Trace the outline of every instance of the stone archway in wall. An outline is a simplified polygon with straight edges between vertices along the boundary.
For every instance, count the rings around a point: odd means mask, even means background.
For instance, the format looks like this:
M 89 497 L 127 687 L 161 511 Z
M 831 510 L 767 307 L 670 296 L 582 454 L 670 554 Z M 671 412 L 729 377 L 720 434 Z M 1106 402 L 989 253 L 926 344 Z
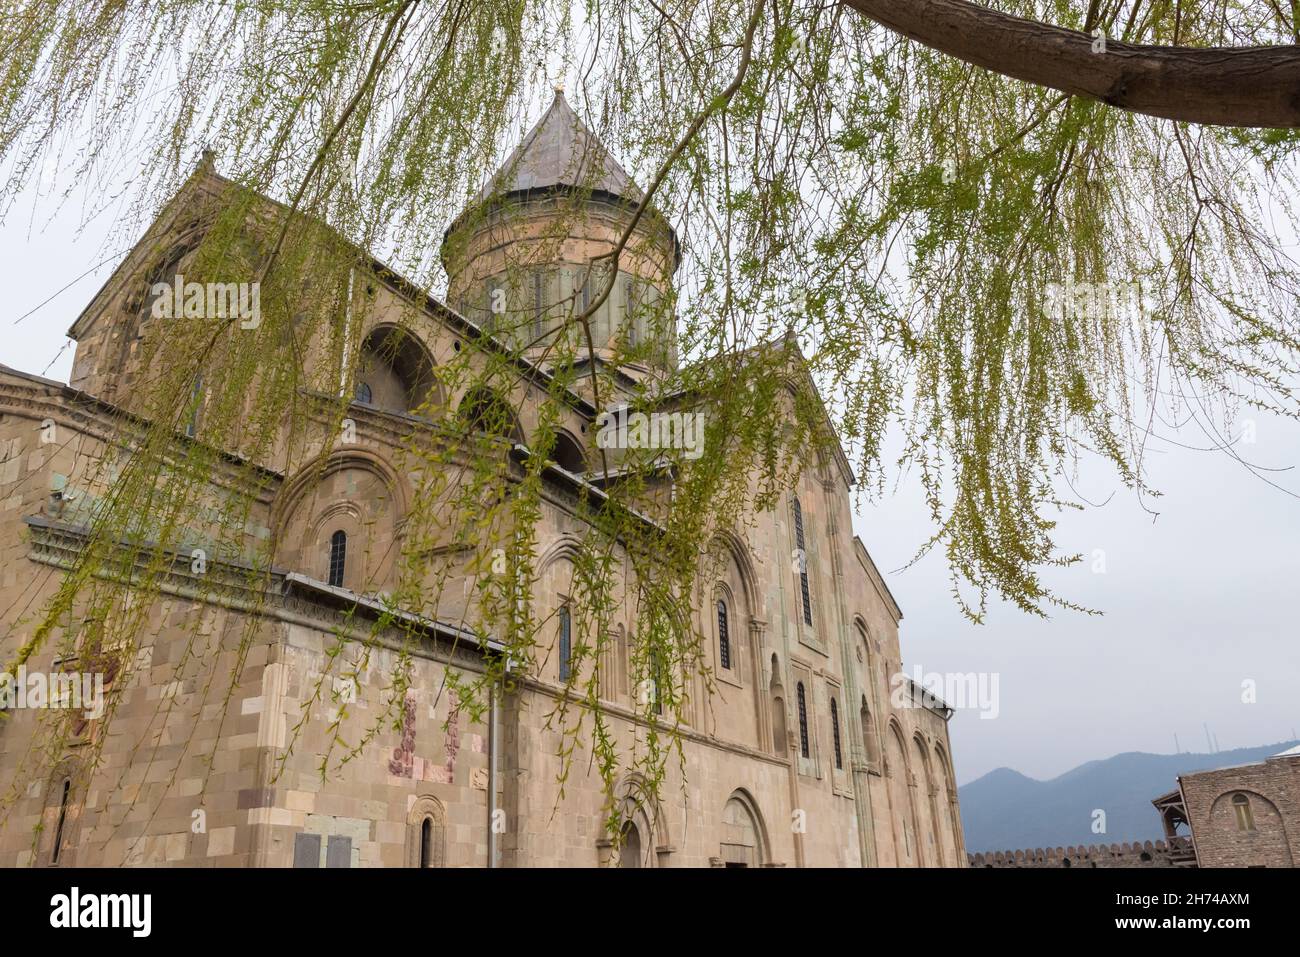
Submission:
M 944 852 L 945 864 L 951 866 L 961 866 L 962 856 L 962 842 L 960 838 L 960 826 L 957 818 L 955 793 L 953 789 L 953 777 L 946 753 L 942 746 L 936 742 L 934 749 L 934 763 L 936 784 L 938 791 L 936 802 L 939 806 L 939 812 L 941 823 L 940 833 L 944 842 Z
M 916 784 L 915 793 L 922 847 L 922 865 L 932 867 L 943 867 L 945 862 L 935 787 L 928 747 L 923 737 L 918 732 L 912 739 L 915 762 L 914 776 Z
M 445 396 L 438 379 L 431 355 L 426 345 L 414 331 L 392 324 L 381 324 L 372 329 L 363 340 L 353 371 L 355 400 L 382 410 L 404 413 L 437 413 L 445 405 Z
M 745 700 L 751 703 L 755 746 L 766 751 L 773 734 L 771 711 L 771 687 L 764 673 L 766 661 L 765 621 L 760 617 L 759 579 L 753 557 L 745 540 L 732 529 L 721 529 L 711 538 L 700 580 L 706 584 L 700 595 L 702 614 L 702 633 L 708 636 L 710 645 L 708 660 L 718 676 L 746 689 Z M 720 656 L 718 602 L 726 604 L 729 656 L 729 668 L 724 668 Z M 697 689 L 696 699 L 702 701 L 705 697 L 702 683 Z
M 517 412 L 499 392 L 487 386 L 476 386 L 461 398 L 456 414 L 461 426 L 473 433 L 494 438 L 507 440 L 512 443 L 521 444 L 525 442 L 525 437 Z
M 751 795 L 743 789 L 737 789 L 727 800 L 722 808 L 721 833 L 718 861 L 722 867 L 759 867 L 770 863 L 770 846 L 761 815 Z
M 1248 789 L 1235 788 L 1223 792 L 1214 800 L 1209 813 L 1209 831 L 1219 837 L 1217 844 L 1222 846 L 1223 852 L 1238 859 L 1227 863 L 1231 866 L 1242 866 L 1243 862 L 1269 862 L 1269 866 L 1294 867 L 1295 863 L 1288 841 L 1282 816 L 1273 801 L 1259 793 Z M 1233 800 L 1240 801 L 1245 798 L 1244 810 L 1239 810 Z
M 902 732 L 896 721 L 891 719 L 885 737 L 885 774 L 890 807 L 891 826 L 895 856 L 895 865 L 899 867 L 915 867 L 920 866 L 916 820 L 912 803 L 910 783 L 911 771 L 907 758 Z
M 617 842 L 603 828 L 597 846 L 599 865 L 604 867 L 635 868 L 664 866 L 665 859 L 671 850 L 667 842 L 667 829 L 659 803 L 647 789 L 640 774 L 634 772 L 626 775 L 616 787 L 617 800 L 615 806 L 619 823 Z
M 384 457 L 363 448 L 344 448 L 310 461 L 283 486 L 273 507 L 271 523 L 277 545 L 274 563 L 290 570 L 363 594 L 387 588 L 400 554 L 400 529 L 410 496 L 406 481 Z M 341 531 L 344 542 L 341 582 L 331 582 L 333 539 Z

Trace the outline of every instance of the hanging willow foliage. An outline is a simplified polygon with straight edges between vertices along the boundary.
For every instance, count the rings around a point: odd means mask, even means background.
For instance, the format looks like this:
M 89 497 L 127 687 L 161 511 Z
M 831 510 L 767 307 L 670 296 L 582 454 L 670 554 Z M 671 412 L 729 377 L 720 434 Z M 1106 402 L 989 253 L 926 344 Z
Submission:
M 153 278 L 259 282 L 260 322 L 248 329 L 235 317 L 143 326 L 133 379 L 120 397 L 122 448 L 99 464 L 102 496 L 81 504 L 89 538 L 49 605 L 23 619 L 31 634 L 14 665 L 56 641 L 128 662 L 152 627 L 151 608 L 177 558 L 196 544 L 224 570 L 203 586 L 251 595 L 296 544 L 256 534 L 256 513 L 281 475 L 322 483 L 327 456 L 355 419 L 361 355 L 379 355 L 423 384 L 405 419 L 388 419 L 414 490 L 382 596 L 366 581 L 349 586 L 384 606 L 371 637 L 446 617 L 467 575 L 473 597 L 457 606 L 458 628 L 501 643 L 486 674 L 452 678 L 461 705 L 477 714 L 488 688 L 538 666 L 557 622 L 534 607 L 542 491 L 574 404 L 705 410 L 703 455 L 621 449 L 616 461 L 588 435 L 588 479 L 573 484 L 585 530 L 572 558 L 570 694 L 549 718 L 572 748 L 585 738 L 608 785 L 631 764 L 657 785 L 694 675 L 711 687 L 694 628 L 715 534 L 774 504 L 799 473 L 835 451 L 815 382 L 868 498 L 882 493 L 893 466 L 920 476 L 941 548 L 962 610 L 977 621 L 995 594 L 1032 613 L 1072 603 L 1043 587 L 1042 569 L 1075 561 L 1052 544 L 1060 487 L 1081 454 L 1108 459 L 1127 486 L 1146 492 L 1140 452 L 1152 406 L 1193 396 L 1201 414 L 1228 416 L 1241 401 L 1293 416 L 1299 277 L 1275 230 L 1294 226 L 1294 131 L 1206 129 L 1127 113 L 985 72 L 902 39 L 845 7 L 793 0 L 368 2 L 129 3 L 116 0 L 1 0 L 0 142 L 5 210 L 38 174 L 53 169 L 92 183 L 131 163 L 134 200 L 123 236 L 164 209 L 175 224 Z M 642 336 L 618 336 L 601 365 L 596 320 L 613 302 L 619 255 L 591 259 L 584 288 L 552 301 L 540 336 L 519 296 L 482 316 L 449 289 L 440 263 L 505 207 L 476 195 L 559 76 L 582 117 L 643 188 L 626 212 L 645 230 L 674 229 L 681 261 L 670 289 L 643 305 Z M 998 0 L 998 10 L 1140 44 L 1290 43 L 1294 27 L 1276 4 L 1103 0 L 1091 9 L 1043 0 Z M 363 342 L 377 274 L 406 290 L 412 324 L 433 294 L 494 334 L 460 331 L 465 349 L 425 370 L 399 333 Z M 622 754 L 601 708 L 602 659 L 622 608 L 636 623 L 631 666 L 650 737 L 635 755 Z M 323 775 L 355 757 L 376 732 L 401 725 L 407 660 L 390 675 L 390 707 L 358 741 L 338 730 Z M 218 203 L 166 207 L 208 148 L 222 174 Z M 213 634 L 208 618 L 192 622 L 194 660 L 218 644 L 245 652 L 256 639 L 256 613 L 238 635 Z M 556 206 L 553 233 L 535 238 L 560 246 L 593 209 L 581 189 Z M 617 376 L 622 364 L 653 370 L 640 393 Z M 537 423 L 523 446 L 512 407 L 522 402 Z M 528 288 L 528 262 L 515 262 L 510 290 Z M 881 460 L 891 429 L 902 444 L 898 462 Z M 472 544 L 471 565 L 447 557 Z

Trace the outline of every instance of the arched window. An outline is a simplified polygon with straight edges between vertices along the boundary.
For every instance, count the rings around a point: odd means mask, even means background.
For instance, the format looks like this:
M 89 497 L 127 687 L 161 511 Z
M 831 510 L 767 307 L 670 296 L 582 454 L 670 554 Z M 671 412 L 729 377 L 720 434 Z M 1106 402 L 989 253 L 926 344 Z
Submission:
M 51 863 L 57 864 L 60 856 L 70 796 L 71 779 L 65 779 L 63 783 L 60 807 L 51 858 Z
M 1238 830 L 1247 832 L 1256 830 L 1253 818 L 1253 814 L 1248 797 L 1244 794 L 1238 793 L 1231 799 L 1236 818 Z
M 346 561 L 347 536 L 343 530 L 337 530 L 331 535 L 328 574 L 328 584 L 332 586 L 343 587 Z
M 810 591 L 807 570 L 807 556 L 805 536 L 801 505 L 799 499 L 795 497 L 793 503 L 793 509 L 802 604 L 804 620 L 807 625 L 812 626 L 812 613 Z
M 571 616 L 568 606 L 562 606 L 559 611 L 560 625 L 560 680 L 567 681 L 571 673 Z
M 801 753 L 804 758 L 808 758 L 810 754 L 809 742 L 805 686 L 800 681 L 797 685 L 797 702 Z
M 878 769 L 880 768 L 881 760 L 879 745 L 872 717 L 867 704 L 866 696 L 864 694 L 861 699 L 860 718 L 863 737 L 863 743 L 868 763 Z
M 432 866 L 433 856 L 433 823 L 431 817 L 426 817 L 421 824 L 419 866 L 421 868 L 428 868 Z
M 728 613 L 726 604 L 724 600 L 718 600 L 717 605 L 718 635 L 719 641 L 719 655 L 721 667 L 729 670 L 731 666 L 731 659 L 728 626 Z
M 367 383 L 363 381 L 359 381 L 356 386 L 355 393 L 355 401 L 371 405 L 373 397 L 373 392 L 371 386 Z
M 830 712 L 835 764 L 836 769 L 841 770 L 843 769 L 840 733 L 837 705 L 836 700 L 832 697 L 830 701 Z
M 470 431 L 508 439 L 513 442 L 523 442 L 523 436 L 517 417 L 511 407 L 496 393 L 485 386 L 474 389 L 462 399 L 457 414 L 462 424 Z

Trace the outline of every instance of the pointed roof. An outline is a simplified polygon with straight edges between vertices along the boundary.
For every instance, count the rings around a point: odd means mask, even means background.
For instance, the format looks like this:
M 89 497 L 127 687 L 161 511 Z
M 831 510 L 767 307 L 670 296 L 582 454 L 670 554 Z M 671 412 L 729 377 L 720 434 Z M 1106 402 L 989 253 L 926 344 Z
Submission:
M 549 109 L 474 199 L 475 205 L 493 196 L 557 188 L 577 188 L 639 202 L 644 195 L 626 172 L 568 104 L 561 89 L 557 87 L 555 97 Z

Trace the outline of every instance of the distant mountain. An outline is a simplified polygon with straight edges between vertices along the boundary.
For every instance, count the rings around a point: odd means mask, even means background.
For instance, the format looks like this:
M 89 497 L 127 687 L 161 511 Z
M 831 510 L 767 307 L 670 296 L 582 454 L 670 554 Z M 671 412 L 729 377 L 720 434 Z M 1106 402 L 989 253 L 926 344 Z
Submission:
M 1178 774 L 1257 762 L 1295 745 L 1294 741 L 1216 753 L 1155 754 L 1131 752 L 1085 763 L 1051 780 L 1038 781 L 1006 767 L 997 769 L 958 789 L 967 851 L 976 852 L 1162 839 L 1164 834 L 1151 800 L 1176 788 Z M 1093 809 L 1105 810 L 1106 833 L 1096 834 L 1092 832 Z

